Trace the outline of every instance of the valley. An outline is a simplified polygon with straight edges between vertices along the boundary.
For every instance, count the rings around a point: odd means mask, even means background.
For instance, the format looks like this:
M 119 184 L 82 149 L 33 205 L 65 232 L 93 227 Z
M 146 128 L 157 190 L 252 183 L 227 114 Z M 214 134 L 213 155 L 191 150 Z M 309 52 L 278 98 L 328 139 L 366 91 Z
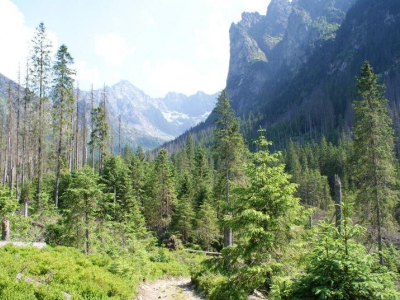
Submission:
M 229 63 L 226 84 L 217 94 L 196 93 L 189 96 L 171 91 L 163 97 L 151 97 L 126 79 L 99 89 L 81 90 L 76 82 L 72 49 L 62 44 L 52 58 L 48 29 L 41 22 L 34 32 L 30 46 L 29 68 L 18 83 L 0 75 L 1 134 L 0 159 L 0 214 L 3 241 L 17 244 L 0 247 L 0 299 L 212 299 L 400 299 L 400 191 L 399 187 L 400 87 L 400 3 L 390 0 L 266 0 L 265 13 L 243 11 L 240 21 L 231 23 L 229 34 Z M 43 249 L 16 246 L 37 242 L 46 243 Z

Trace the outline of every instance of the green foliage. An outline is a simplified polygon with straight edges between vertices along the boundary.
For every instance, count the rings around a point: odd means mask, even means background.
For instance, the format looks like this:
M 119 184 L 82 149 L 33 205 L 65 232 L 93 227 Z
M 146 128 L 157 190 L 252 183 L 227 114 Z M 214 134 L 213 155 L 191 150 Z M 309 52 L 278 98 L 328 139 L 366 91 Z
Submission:
M 7 188 L 3 186 L 0 186 L 0 217 L 10 217 L 10 215 L 14 214 L 15 211 L 18 205 L 18 203 L 15 199 L 15 197 L 12 192 Z
M 392 121 L 388 112 L 388 102 L 384 94 L 384 86 L 377 84 L 378 76 L 373 73 L 373 70 L 368 61 L 365 61 L 361 71 L 361 76 L 357 78 L 357 95 L 360 99 L 354 102 L 355 119 L 354 130 L 354 155 L 353 159 L 354 167 L 354 175 L 358 190 L 356 202 L 361 213 L 362 218 L 372 226 L 376 232 L 372 234 L 377 238 L 378 250 L 380 253 L 380 262 L 384 265 L 384 260 L 382 254 L 383 247 L 382 234 L 382 228 L 384 223 L 389 224 L 393 221 L 394 209 L 399 200 L 399 195 L 396 184 L 394 149 L 394 132 L 392 128 Z
M 208 200 L 201 204 L 197 215 L 196 222 L 196 238 L 197 242 L 202 246 L 202 248 L 208 251 L 211 250 L 213 244 L 218 242 L 220 237 L 219 228 L 217 224 L 218 219 L 217 214 L 215 210 Z
M 79 249 L 84 249 L 86 254 L 90 254 L 90 245 L 92 242 L 92 233 L 95 227 L 95 218 L 100 208 L 100 204 L 104 196 L 96 181 L 96 176 L 91 168 L 86 167 L 72 174 L 71 184 L 61 196 L 66 207 L 64 210 L 64 221 L 66 225 L 64 235 L 67 241 L 66 245 L 73 246 Z
M 361 76 L 357 78 L 357 93 L 359 100 L 354 102 L 355 119 L 354 130 L 354 155 L 353 160 L 354 166 L 354 176 L 359 189 L 359 194 L 357 198 L 357 202 L 360 209 L 367 220 L 375 226 L 382 221 L 377 219 L 376 212 L 379 208 L 382 220 L 390 219 L 395 203 L 399 201 L 393 186 L 395 182 L 394 151 L 394 147 L 392 121 L 388 113 L 388 102 L 385 98 L 384 93 L 384 86 L 377 84 L 378 76 L 374 74 L 371 65 L 366 61 L 361 71 Z
M 301 208 L 299 204 L 299 199 L 294 196 L 296 185 L 289 182 L 290 176 L 284 171 L 285 167 L 280 161 L 280 153 L 270 154 L 267 148 L 269 144 L 262 134 L 257 142 L 258 151 L 252 155 L 251 159 L 246 165 L 246 172 L 249 182 L 247 186 L 237 188 L 233 191 L 234 205 L 235 210 L 233 215 L 224 217 L 224 225 L 232 228 L 236 233 L 236 245 L 223 249 L 221 257 L 214 259 L 213 268 L 226 278 L 220 280 L 218 285 L 215 289 L 211 298 L 220 299 L 245 299 L 255 288 L 267 292 L 270 288 L 272 278 L 282 271 L 282 265 L 280 261 L 287 245 L 293 237 L 295 224 L 301 215 Z
M 365 229 L 357 225 L 351 225 L 351 220 L 345 219 L 340 232 L 337 228 L 326 222 L 319 224 L 319 230 L 314 238 L 313 243 L 314 249 L 307 255 L 307 266 L 304 274 L 300 276 L 291 284 L 287 281 L 288 286 L 283 292 L 280 299 L 395 299 L 399 299 L 400 293 L 396 292 L 393 281 L 396 277 L 395 273 L 390 272 L 384 267 L 379 265 L 375 254 L 368 254 L 363 246 L 355 241 L 365 232 Z
M 192 235 L 194 219 L 195 217 L 195 213 L 193 207 L 192 198 L 188 195 L 184 195 L 179 201 L 172 219 L 171 224 L 171 230 L 178 232 L 181 238 L 184 243 L 188 241 L 188 238 Z
M 164 232 L 171 220 L 171 216 L 176 204 L 176 195 L 174 179 L 167 153 L 165 149 L 161 149 L 155 161 L 154 169 L 148 182 L 147 191 L 147 196 L 144 203 L 144 214 L 146 218 L 147 226 L 152 229 L 157 231 L 159 235 Z
M 66 292 L 71 295 L 73 299 L 103 299 L 107 298 L 116 299 L 132 299 L 136 292 L 135 287 L 136 282 L 131 281 L 112 274 L 105 267 L 95 263 L 77 250 L 72 248 L 58 247 L 54 248 L 48 247 L 44 249 L 40 250 L 32 248 L 18 248 L 9 245 L 0 249 L 0 276 L 1 280 L 0 289 L 0 298 L 5 299 L 65 299 L 61 292 Z M 25 282 L 25 276 L 40 283 L 39 285 Z M 24 277 L 17 283 L 15 279 L 18 273 L 22 273 Z
M 217 179 L 214 189 L 215 196 L 221 204 L 220 203 L 220 205 L 229 209 L 222 213 L 226 215 L 231 215 L 232 211 L 228 208 L 231 203 L 230 194 L 230 187 L 233 182 L 237 182 L 241 179 L 242 171 L 241 166 L 246 154 L 243 137 L 239 131 L 239 123 L 234 111 L 231 106 L 229 97 L 225 89 L 223 90 L 218 98 L 215 110 L 215 113 L 219 116 L 215 121 L 216 127 L 214 130 L 214 136 L 215 142 L 213 150 L 218 163 L 217 168 L 218 172 Z M 232 229 L 228 227 L 224 227 L 224 246 L 232 245 Z

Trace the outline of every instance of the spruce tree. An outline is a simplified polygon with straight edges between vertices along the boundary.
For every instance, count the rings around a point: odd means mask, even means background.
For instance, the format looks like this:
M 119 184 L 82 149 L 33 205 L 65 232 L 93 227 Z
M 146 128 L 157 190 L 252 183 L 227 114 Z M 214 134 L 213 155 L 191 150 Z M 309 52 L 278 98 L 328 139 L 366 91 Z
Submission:
M 84 249 L 85 254 L 89 254 L 91 251 L 92 235 L 96 225 L 96 217 L 100 208 L 100 205 L 104 196 L 97 182 L 97 178 L 89 167 L 85 167 L 72 174 L 71 182 L 66 190 L 61 197 L 66 206 L 65 214 L 66 232 L 64 233 L 69 239 L 69 245 L 74 246 L 79 249 Z
M 148 164 L 145 160 L 145 154 L 142 148 L 139 146 L 136 151 L 136 154 L 132 155 L 130 160 L 129 169 L 131 180 L 132 187 L 135 195 L 136 199 L 142 207 L 144 203 L 145 192 L 146 174 L 149 168 Z
M 235 117 L 235 113 L 230 104 L 230 100 L 226 91 L 224 89 L 219 96 L 216 105 L 215 112 L 218 116 L 215 122 L 216 126 L 214 133 L 215 142 L 214 149 L 216 156 L 219 161 L 219 185 L 216 186 L 220 188 L 216 195 L 224 199 L 226 206 L 231 205 L 230 196 L 230 186 L 233 181 L 238 178 L 241 172 L 241 167 L 243 160 L 245 150 L 243 138 L 239 130 L 239 123 L 238 118 Z M 233 243 L 233 237 L 231 228 L 226 227 L 224 230 L 224 246 L 231 246 Z M 226 211 L 224 214 L 231 215 L 233 211 Z
M 188 132 L 187 135 L 185 150 L 186 154 L 187 162 L 187 169 L 189 173 L 192 172 L 193 168 L 194 152 L 194 144 L 192 136 L 190 132 Z
M 53 117 L 54 137 L 59 140 L 57 142 L 56 159 L 56 176 L 55 199 L 55 206 L 58 207 L 60 175 L 63 155 L 66 159 L 67 146 L 67 142 L 72 133 L 70 129 L 72 125 L 70 121 L 72 116 L 74 103 L 73 86 L 74 79 L 72 77 L 76 72 L 69 67 L 73 63 L 73 59 L 68 51 L 67 47 L 65 45 L 61 45 L 56 55 L 56 61 L 53 67 L 54 78 L 53 81 L 53 90 L 52 94 L 53 100 Z
M 196 232 L 197 240 L 204 250 L 209 251 L 211 250 L 212 244 L 217 242 L 220 237 L 217 221 L 218 221 L 216 212 L 213 206 L 211 205 L 210 200 L 206 199 L 200 206 L 199 210 L 197 214 L 196 223 Z
M 357 92 L 358 100 L 354 102 L 355 119 L 354 130 L 354 176 L 358 185 L 357 203 L 361 213 L 376 231 L 376 235 L 381 264 L 384 264 L 384 259 L 382 253 L 382 228 L 385 221 L 389 219 L 393 211 L 394 206 L 398 200 L 397 196 L 394 189 L 395 175 L 394 160 L 394 147 L 392 121 L 388 114 L 388 102 L 385 98 L 384 91 L 384 86 L 377 83 L 378 77 L 374 72 L 368 61 L 366 61 L 361 70 L 361 76 L 357 78 Z
M 32 54 L 30 60 L 31 61 L 30 68 L 31 88 L 36 95 L 37 99 L 35 110 L 37 111 L 35 128 L 37 137 L 37 154 L 36 167 L 38 179 L 37 180 L 37 192 L 39 207 L 41 206 L 41 189 L 43 173 L 43 156 L 44 150 L 47 119 L 46 118 L 46 112 L 48 108 L 48 94 L 51 72 L 51 60 L 50 55 L 52 46 L 50 41 L 48 40 L 46 30 L 43 22 L 42 21 L 36 29 L 35 35 L 32 41 Z
M 207 163 L 206 154 L 204 148 L 200 147 L 196 149 L 194 161 L 193 178 L 195 194 L 194 196 L 195 202 L 196 207 L 200 207 L 204 202 L 204 201 L 210 197 L 211 190 L 210 173 L 209 167 Z
M 92 153 L 92 160 L 94 160 L 94 149 L 98 148 L 99 158 L 99 171 L 101 170 L 105 157 L 108 152 L 109 138 L 109 126 L 107 122 L 106 115 L 106 89 L 104 85 L 101 102 L 98 107 L 93 109 L 92 112 L 91 123 L 92 121 L 92 131 L 90 137 L 89 145 L 91 149 Z
M 166 149 L 161 149 L 155 161 L 154 169 L 147 185 L 147 196 L 144 205 L 144 212 L 148 227 L 157 231 L 159 235 L 163 234 L 171 220 L 172 213 L 175 206 L 176 200 L 175 184 Z
M 220 260 L 228 279 L 223 285 L 224 295 L 227 299 L 242 299 L 255 289 L 268 288 L 271 283 L 272 275 L 281 268 L 280 256 L 293 236 L 293 228 L 301 216 L 301 207 L 299 203 L 299 199 L 295 197 L 296 184 L 290 182 L 290 175 L 285 172 L 285 165 L 281 163 L 280 152 L 270 154 L 267 148 L 270 143 L 266 140 L 262 132 L 256 144 L 258 151 L 252 155 L 250 160 L 246 165 L 246 173 L 249 183 L 243 187 L 234 188 L 232 195 L 236 200 L 235 214 L 225 217 L 224 222 L 230 227 L 237 232 L 237 241 L 234 246 L 223 250 Z

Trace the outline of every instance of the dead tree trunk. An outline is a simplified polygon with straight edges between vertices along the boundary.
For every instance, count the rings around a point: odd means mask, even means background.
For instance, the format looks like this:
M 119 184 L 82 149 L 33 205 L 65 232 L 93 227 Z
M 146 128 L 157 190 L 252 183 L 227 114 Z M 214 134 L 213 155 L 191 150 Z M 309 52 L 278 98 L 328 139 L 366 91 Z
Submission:
M 10 223 L 9 221 L 5 216 L 2 220 L 2 241 L 9 241 L 10 237 Z
M 335 174 L 334 178 L 335 180 L 335 201 L 336 227 L 338 227 L 339 234 L 340 232 L 341 234 L 342 218 L 342 198 L 341 185 L 341 181 L 339 176 Z

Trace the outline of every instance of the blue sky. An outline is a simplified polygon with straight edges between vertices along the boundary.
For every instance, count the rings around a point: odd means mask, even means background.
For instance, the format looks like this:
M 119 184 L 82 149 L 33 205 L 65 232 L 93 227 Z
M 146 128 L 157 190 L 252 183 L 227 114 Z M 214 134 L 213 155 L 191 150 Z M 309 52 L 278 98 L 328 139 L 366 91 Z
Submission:
M 66 45 L 75 60 L 74 67 L 77 71 L 77 79 L 82 89 L 89 89 L 92 83 L 96 89 L 104 84 L 111 85 L 123 79 L 128 80 L 152 97 L 161 97 L 170 91 L 192 94 L 200 90 L 209 93 L 217 92 L 225 87 L 229 58 L 229 27 L 232 22 L 238 22 L 243 11 L 257 11 L 261 14 L 265 14 L 270 0 L 108 0 L 0 0 L 0 39 L 2 43 L 0 50 L 0 73 L 13 79 L 17 78 L 19 64 L 24 65 L 28 56 L 29 42 L 37 25 L 43 20 L 54 46 L 54 51 L 62 44 Z

